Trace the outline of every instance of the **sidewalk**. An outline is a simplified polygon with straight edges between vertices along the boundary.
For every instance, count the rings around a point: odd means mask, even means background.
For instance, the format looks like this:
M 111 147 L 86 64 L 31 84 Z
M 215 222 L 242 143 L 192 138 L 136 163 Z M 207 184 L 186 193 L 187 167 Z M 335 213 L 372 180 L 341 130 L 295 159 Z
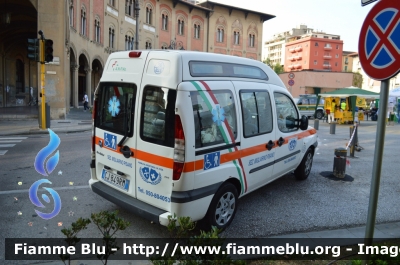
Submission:
M 44 134 L 48 133 L 47 129 L 40 129 L 38 120 L 36 114 L 32 113 L 19 113 L 15 114 L 4 114 L 0 115 L 0 136 L 17 135 L 39 134 L 43 133 Z M 91 130 L 92 122 L 92 114 L 88 111 L 84 112 L 83 108 L 72 108 L 64 120 L 50 120 L 50 129 L 57 133 L 61 133 L 78 132 L 87 131 Z

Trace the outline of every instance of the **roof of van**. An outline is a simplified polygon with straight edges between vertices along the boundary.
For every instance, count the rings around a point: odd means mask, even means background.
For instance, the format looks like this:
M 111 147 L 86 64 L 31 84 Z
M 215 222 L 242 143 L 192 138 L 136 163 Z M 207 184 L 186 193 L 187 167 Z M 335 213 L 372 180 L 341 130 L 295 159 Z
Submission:
M 158 55 L 155 54 L 159 53 L 164 59 L 167 54 L 174 57 L 179 57 L 183 65 L 189 66 L 189 61 L 197 61 L 216 62 L 246 65 L 257 67 L 262 70 L 266 73 L 268 77 L 268 81 L 264 81 L 270 84 L 274 84 L 281 87 L 286 88 L 284 84 L 277 74 L 267 65 L 257 60 L 241 57 L 221 54 L 202 52 L 197 51 L 175 50 L 165 50 L 162 49 L 158 50 L 136 50 L 141 52 L 141 58 L 144 58 L 150 56 L 154 58 Z M 110 60 L 124 58 L 129 58 L 129 52 L 136 52 L 135 51 L 127 51 L 115 52 L 110 55 L 107 61 L 109 62 Z M 189 67 L 183 67 L 183 76 L 184 80 L 198 80 L 200 77 L 192 77 L 189 71 Z M 221 80 L 221 77 L 207 77 L 207 79 L 213 80 Z M 236 80 L 244 80 L 244 78 L 236 78 L 232 77 L 229 79 Z M 263 82 L 263 80 L 253 79 L 258 81 Z

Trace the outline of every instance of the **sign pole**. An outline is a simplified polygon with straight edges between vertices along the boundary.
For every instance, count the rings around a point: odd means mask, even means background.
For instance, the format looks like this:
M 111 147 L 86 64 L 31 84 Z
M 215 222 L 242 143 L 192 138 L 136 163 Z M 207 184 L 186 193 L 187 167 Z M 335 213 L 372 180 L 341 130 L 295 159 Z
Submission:
M 43 37 L 40 41 L 40 54 L 41 74 L 41 92 L 42 98 L 41 113 L 42 117 L 41 122 L 42 120 L 41 129 L 46 129 L 46 121 L 45 102 L 46 102 L 45 98 L 45 51 L 44 53 L 45 47 L 45 41 Z
M 373 241 L 374 233 L 374 228 L 376 219 L 376 215 L 378 200 L 379 193 L 381 172 L 383 151 L 384 151 L 384 142 L 386 127 L 386 116 L 388 100 L 389 88 L 389 78 L 381 82 L 380 94 L 379 111 L 378 115 L 375 151 L 374 156 L 370 194 L 368 213 L 365 235 L 365 242 L 364 240 L 366 246 L 371 246 Z M 367 255 L 365 260 L 363 260 L 363 265 L 367 264 L 367 260 L 369 260 L 369 255 Z

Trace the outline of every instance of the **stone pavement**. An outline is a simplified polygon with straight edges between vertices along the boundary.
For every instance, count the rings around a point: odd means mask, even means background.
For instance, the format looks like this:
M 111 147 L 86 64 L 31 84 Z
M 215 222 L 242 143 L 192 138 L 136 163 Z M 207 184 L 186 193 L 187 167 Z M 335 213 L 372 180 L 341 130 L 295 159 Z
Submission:
M 20 116 L 25 114 L 16 115 L 12 117 L 0 113 L 0 136 L 33 134 L 44 133 L 48 133 L 47 130 L 39 129 L 38 120 L 31 116 Z M 359 239 L 364 237 L 365 233 L 365 226 L 352 227 L 330 230 L 313 231 L 300 233 L 287 234 L 270 237 L 285 239 L 298 239 L 316 239 L 321 238 L 342 239 Z M 56 132 L 78 132 L 91 130 L 91 113 L 83 111 L 80 107 L 79 109 L 71 109 L 65 120 L 51 120 L 50 129 Z M 375 227 L 375 233 L 374 238 L 400 238 L 400 222 L 390 222 L 392 223 L 378 224 Z M 153 264 L 149 261 L 138 261 L 131 260 L 127 261 L 109 261 L 108 264 L 115 265 L 142 265 Z M 89 265 L 102 264 L 97 260 L 86 261 L 74 261 L 70 263 L 73 265 Z M 51 265 L 62 264 L 62 261 L 51 261 L 45 262 L 33 261 L 29 264 L 40 264 Z M 363 121 L 363 126 L 374 126 L 374 123 L 370 121 Z M 318 127 L 329 127 L 328 123 L 320 121 Z M 19 261 L 15 261 L 11 264 L 27 264 L 25 263 L 15 263 Z M 310 119 L 309 124 L 313 125 L 314 121 Z M 340 239 L 334 242 L 340 244 Z M 342 243 L 346 245 L 345 240 Z

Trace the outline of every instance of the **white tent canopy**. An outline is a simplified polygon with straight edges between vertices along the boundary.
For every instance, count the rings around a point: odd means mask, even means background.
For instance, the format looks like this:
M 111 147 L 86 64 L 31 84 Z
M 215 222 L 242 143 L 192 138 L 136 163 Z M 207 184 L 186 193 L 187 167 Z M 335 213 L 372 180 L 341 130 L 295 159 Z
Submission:
M 389 91 L 389 96 L 392 97 L 400 97 L 400 87 L 396 88 L 392 90 Z

